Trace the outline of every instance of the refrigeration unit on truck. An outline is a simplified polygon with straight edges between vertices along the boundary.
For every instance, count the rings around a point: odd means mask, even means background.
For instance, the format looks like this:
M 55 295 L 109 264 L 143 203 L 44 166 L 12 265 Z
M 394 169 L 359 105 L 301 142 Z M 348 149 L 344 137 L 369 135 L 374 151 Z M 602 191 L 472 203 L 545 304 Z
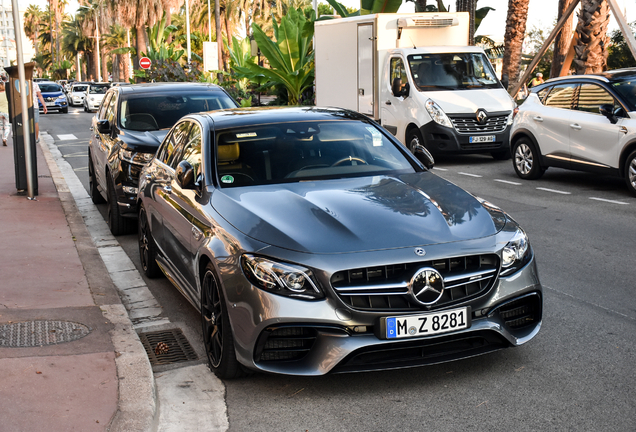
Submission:
M 315 22 L 316 105 L 321 106 L 336 106 L 353 110 L 373 118 L 394 135 L 412 151 L 416 144 L 422 144 L 433 153 L 491 153 L 496 159 L 510 157 L 509 134 L 516 105 L 496 76 L 489 59 L 481 48 L 468 45 L 469 31 L 469 13 L 455 13 L 377 14 Z

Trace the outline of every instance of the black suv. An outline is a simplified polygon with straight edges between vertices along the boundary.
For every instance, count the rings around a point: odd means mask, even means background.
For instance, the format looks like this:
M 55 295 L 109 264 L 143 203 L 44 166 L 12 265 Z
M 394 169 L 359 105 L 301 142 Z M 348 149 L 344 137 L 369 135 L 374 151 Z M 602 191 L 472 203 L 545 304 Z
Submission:
M 108 224 L 113 235 L 119 235 L 132 231 L 136 226 L 136 212 L 135 201 L 137 193 L 139 173 L 145 164 L 153 158 L 159 145 L 171 127 L 182 117 L 190 113 L 237 107 L 236 102 L 219 86 L 202 83 L 154 83 L 113 87 L 108 91 L 92 121 L 91 129 L 94 133 L 89 144 L 89 184 L 92 201 L 96 204 L 108 202 Z

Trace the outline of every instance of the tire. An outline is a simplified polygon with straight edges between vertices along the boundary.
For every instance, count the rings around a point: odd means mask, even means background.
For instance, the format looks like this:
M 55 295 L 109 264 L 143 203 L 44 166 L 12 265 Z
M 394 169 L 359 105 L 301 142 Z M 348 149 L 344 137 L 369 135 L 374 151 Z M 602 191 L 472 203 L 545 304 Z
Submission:
M 157 247 L 151 232 L 147 214 L 143 205 L 141 205 L 139 210 L 138 219 L 138 240 L 141 264 L 144 274 L 149 278 L 155 278 L 161 275 L 161 271 L 156 261 L 157 253 Z
M 107 192 L 107 220 L 111 233 L 116 236 L 132 232 L 133 222 L 130 218 L 124 218 L 120 213 L 116 195 L 114 182 L 110 175 L 107 175 L 108 179 Z
M 625 178 L 627 186 L 629 190 L 632 194 L 636 195 L 636 151 L 633 151 L 626 159 L 624 171 L 625 171 Z
M 84 105 L 84 112 L 88 112 L 87 107 L 88 106 Z
M 540 165 L 540 155 L 534 144 L 527 137 L 523 137 L 513 143 L 513 166 L 518 176 L 523 179 L 532 180 L 540 178 L 546 170 Z
M 91 154 L 89 152 L 89 162 L 88 166 L 89 178 L 89 192 L 91 199 L 94 204 L 102 204 L 106 202 L 106 201 L 99 190 L 94 167 L 92 160 Z
M 510 149 L 508 149 L 501 151 L 491 152 L 491 156 L 496 160 L 507 160 L 511 158 L 511 153 Z
M 68 113 L 68 107 L 65 108 L 60 111 L 62 113 Z
M 234 340 L 224 297 L 212 264 L 208 264 L 203 275 L 201 287 L 201 313 L 204 344 L 208 361 L 208 366 L 220 379 L 230 379 L 242 377 L 245 373 L 236 357 Z
M 425 147 L 424 141 L 419 130 L 414 128 L 407 132 L 406 139 L 406 146 L 412 154 L 414 153 L 415 145 L 420 145 Z

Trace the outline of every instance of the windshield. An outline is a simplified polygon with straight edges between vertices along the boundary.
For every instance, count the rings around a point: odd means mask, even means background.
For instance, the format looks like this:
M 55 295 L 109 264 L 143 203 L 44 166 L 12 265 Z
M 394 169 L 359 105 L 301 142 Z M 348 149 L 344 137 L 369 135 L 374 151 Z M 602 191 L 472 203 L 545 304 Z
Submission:
M 76 85 L 78 86 L 73 86 L 72 89 L 73 92 L 86 92 L 87 88 L 87 86 L 85 85 Z
M 38 84 L 41 92 L 44 93 L 59 92 L 63 91 L 60 85 L 56 84 L 48 84 L 40 83 L 42 84 Z
M 636 111 L 636 75 L 617 82 L 612 82 L 611 85 L 616 92 L 621 95 L 624 100 L 628 106 L 628 111 Z
M 350 177 L 415 172 L 414 168 L 402 152 L 374 125 L 359 121 L 311 121 L 309 122 L 283 123 L 252 126 L 217 131 L 217 171 L 221 187 L 230 187 Z
M 90 85 L 89 92 L 89 94 L 105 94 L 109 88 L 111 86 L 107 84 L 104 85 Z
M 235 102 L 223 92 L 217 91 L 208 91 L 194 94 L 180 95 L 170 95 L 160 94 L 143 96 L 122 100 L 120 110 L 120 124 L 123 129 L 142 131 L 150 131 L 170 128 L 182 117 L 191 113 L 229 108 L 236 108 Z
M 413 80 L 420 91 L 439 90 L 473 89 L 478 88 L 502 88 L 487 57 L 481 53 L 443 53 L 439 54 L 420 54 L 407 56 Z

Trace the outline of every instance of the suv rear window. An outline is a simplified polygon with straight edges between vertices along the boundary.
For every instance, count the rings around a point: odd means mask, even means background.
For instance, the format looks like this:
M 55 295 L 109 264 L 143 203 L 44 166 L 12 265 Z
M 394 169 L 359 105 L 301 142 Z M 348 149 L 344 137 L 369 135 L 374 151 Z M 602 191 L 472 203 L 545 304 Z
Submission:
M 234 101 L 222 91 L 207 91 L 193 94 L 181 95 L 169 95 L 161 94 L 141 96 L 122 100 L 120 109 L 119 122 L 123 129 L 142 131 L 150 131 L 168 128 L 172 127 L 181 117 L 191 113 L 237 107 Z

